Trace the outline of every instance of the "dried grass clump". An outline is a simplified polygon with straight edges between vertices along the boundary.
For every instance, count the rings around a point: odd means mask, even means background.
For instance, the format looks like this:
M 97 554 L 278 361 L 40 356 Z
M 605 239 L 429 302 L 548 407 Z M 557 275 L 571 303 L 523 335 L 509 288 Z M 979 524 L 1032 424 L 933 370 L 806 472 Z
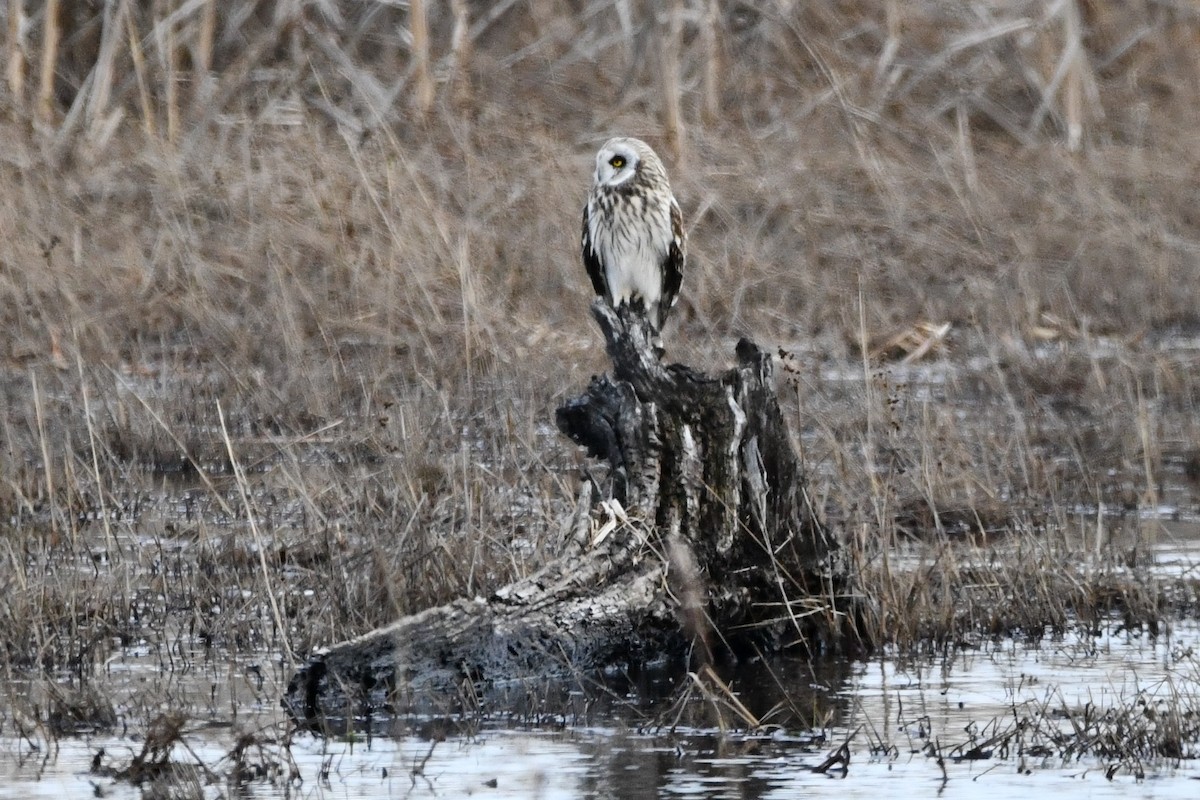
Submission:
M 1132 690 L 1122 690 L 1116 703 L 1110 705 L 1100 702 L 1070 703 L 1056 690 L 1047 691 L 1040 699 L 1012 703 L 1011 713 L 981 726 L 967 726 L 968 739 L 957 746 L 942 748 L 930 741 L 926 755 L 969 761 L 1016 757 L 1022 769 L 1050 758 L 1070 764 L 1086 759 L 1100 759 L 1108 781 L 1121 773 L 1141 780 L 1155 767 L 1197 757 L 1195 743 L 1200 740 L 1200 710 L 1197 697 L 1190 686 L 1169 681 L 1138 685 L 1135 677 Z

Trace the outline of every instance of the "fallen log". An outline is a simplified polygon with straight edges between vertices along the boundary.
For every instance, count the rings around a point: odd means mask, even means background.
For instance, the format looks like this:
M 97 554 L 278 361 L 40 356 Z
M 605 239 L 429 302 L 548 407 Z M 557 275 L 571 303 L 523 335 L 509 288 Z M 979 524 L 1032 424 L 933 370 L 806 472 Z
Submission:
M 686 654 L 699 661 L 733 655 L 751 645 L 772 649 L 793 644 L 823 648 L 840 628 L 834 602 L 841 575 L 835 542 L 815 513 L 774 392 L 771 356 L 746 339 L 737 346 L 738 365 L 714 377 L 659 360 L 649 327 L 640 317 L 596 301 L 591 309 L 605 337 L 614 374 L 594 378 L 585 392 L 557 409 L 558 428 L 609 467 L 603 481 L 587 476 L 566 532 L 564 553 L 538 572 L 484 597 L 465 599 L 424 611 L 318 652 L 291 678 L 283 702 L 295 718 L 315 724 L 325 719 L 422 706 L 437 694 L 538 676 L 596 671 L 617 665 L 633 666 Z

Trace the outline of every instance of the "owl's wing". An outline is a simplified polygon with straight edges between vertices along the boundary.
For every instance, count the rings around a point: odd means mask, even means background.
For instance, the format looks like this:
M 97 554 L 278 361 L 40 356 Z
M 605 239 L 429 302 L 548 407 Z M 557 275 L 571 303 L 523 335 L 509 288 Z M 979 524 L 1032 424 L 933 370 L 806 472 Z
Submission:
M 604 268 L 596 252 L 592 241 L 589 220 L 590 216 L 591 204 L 589 203 L 584 205 L 583 214 L 581 244 L 582 258 L 589 277 L 597 295 L 602 296 L 607 296 L 606 275 Z
M 686 255 L 686 237 L 683 227 L 681 210 L 676 200 L 672 197 L 670 205 L 670 216 L 672 237 L 668 247 L 668 251 L 662 267 L 663 279 L 662 299 L 660 303 L 660 324 L 665 321 L 667 314 L 677 301 L 682 281 Z

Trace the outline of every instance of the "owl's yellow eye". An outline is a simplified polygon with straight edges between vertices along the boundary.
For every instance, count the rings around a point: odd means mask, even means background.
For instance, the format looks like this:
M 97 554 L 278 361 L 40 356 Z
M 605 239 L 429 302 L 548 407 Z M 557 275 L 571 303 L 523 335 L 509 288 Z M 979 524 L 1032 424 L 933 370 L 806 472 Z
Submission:
M 626 160 L 622 156 L 617 155 L 612 157 L 609 162 L 612 167 L 616 169 L 620 169 L 626 164 Z

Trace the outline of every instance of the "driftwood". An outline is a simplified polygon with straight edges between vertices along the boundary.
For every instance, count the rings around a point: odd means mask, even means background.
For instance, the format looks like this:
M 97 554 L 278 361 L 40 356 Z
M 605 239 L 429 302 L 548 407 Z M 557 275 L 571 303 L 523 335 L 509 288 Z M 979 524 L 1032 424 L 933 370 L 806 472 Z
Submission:
M 438 693 L 566 672 L 592 672 L 616 665 L 634 666 L 687 653 L 699 660 L 736 654 L 747 645 L 821 644 L 838 630 L 830 600 L 838 582 L 834 543 L 812 510 L 804 478 L 774 393 L 771 356 L 744 339 L 737 347 L 739 365 L 715 377 L 660 362 L 645 321 L 597 301 L 591 309 L 605 336 L 614 375 L 593 378 L 586 392 L 557 410 L 559 429 L 608 465 L 606 479 L 584 481 L 561 556 L 535 574 L 484 597 L 461 600 L 417 614 L 317 653 L 290 681 L 283 704 L 299 719 L 311 721 L 421 705 Z

